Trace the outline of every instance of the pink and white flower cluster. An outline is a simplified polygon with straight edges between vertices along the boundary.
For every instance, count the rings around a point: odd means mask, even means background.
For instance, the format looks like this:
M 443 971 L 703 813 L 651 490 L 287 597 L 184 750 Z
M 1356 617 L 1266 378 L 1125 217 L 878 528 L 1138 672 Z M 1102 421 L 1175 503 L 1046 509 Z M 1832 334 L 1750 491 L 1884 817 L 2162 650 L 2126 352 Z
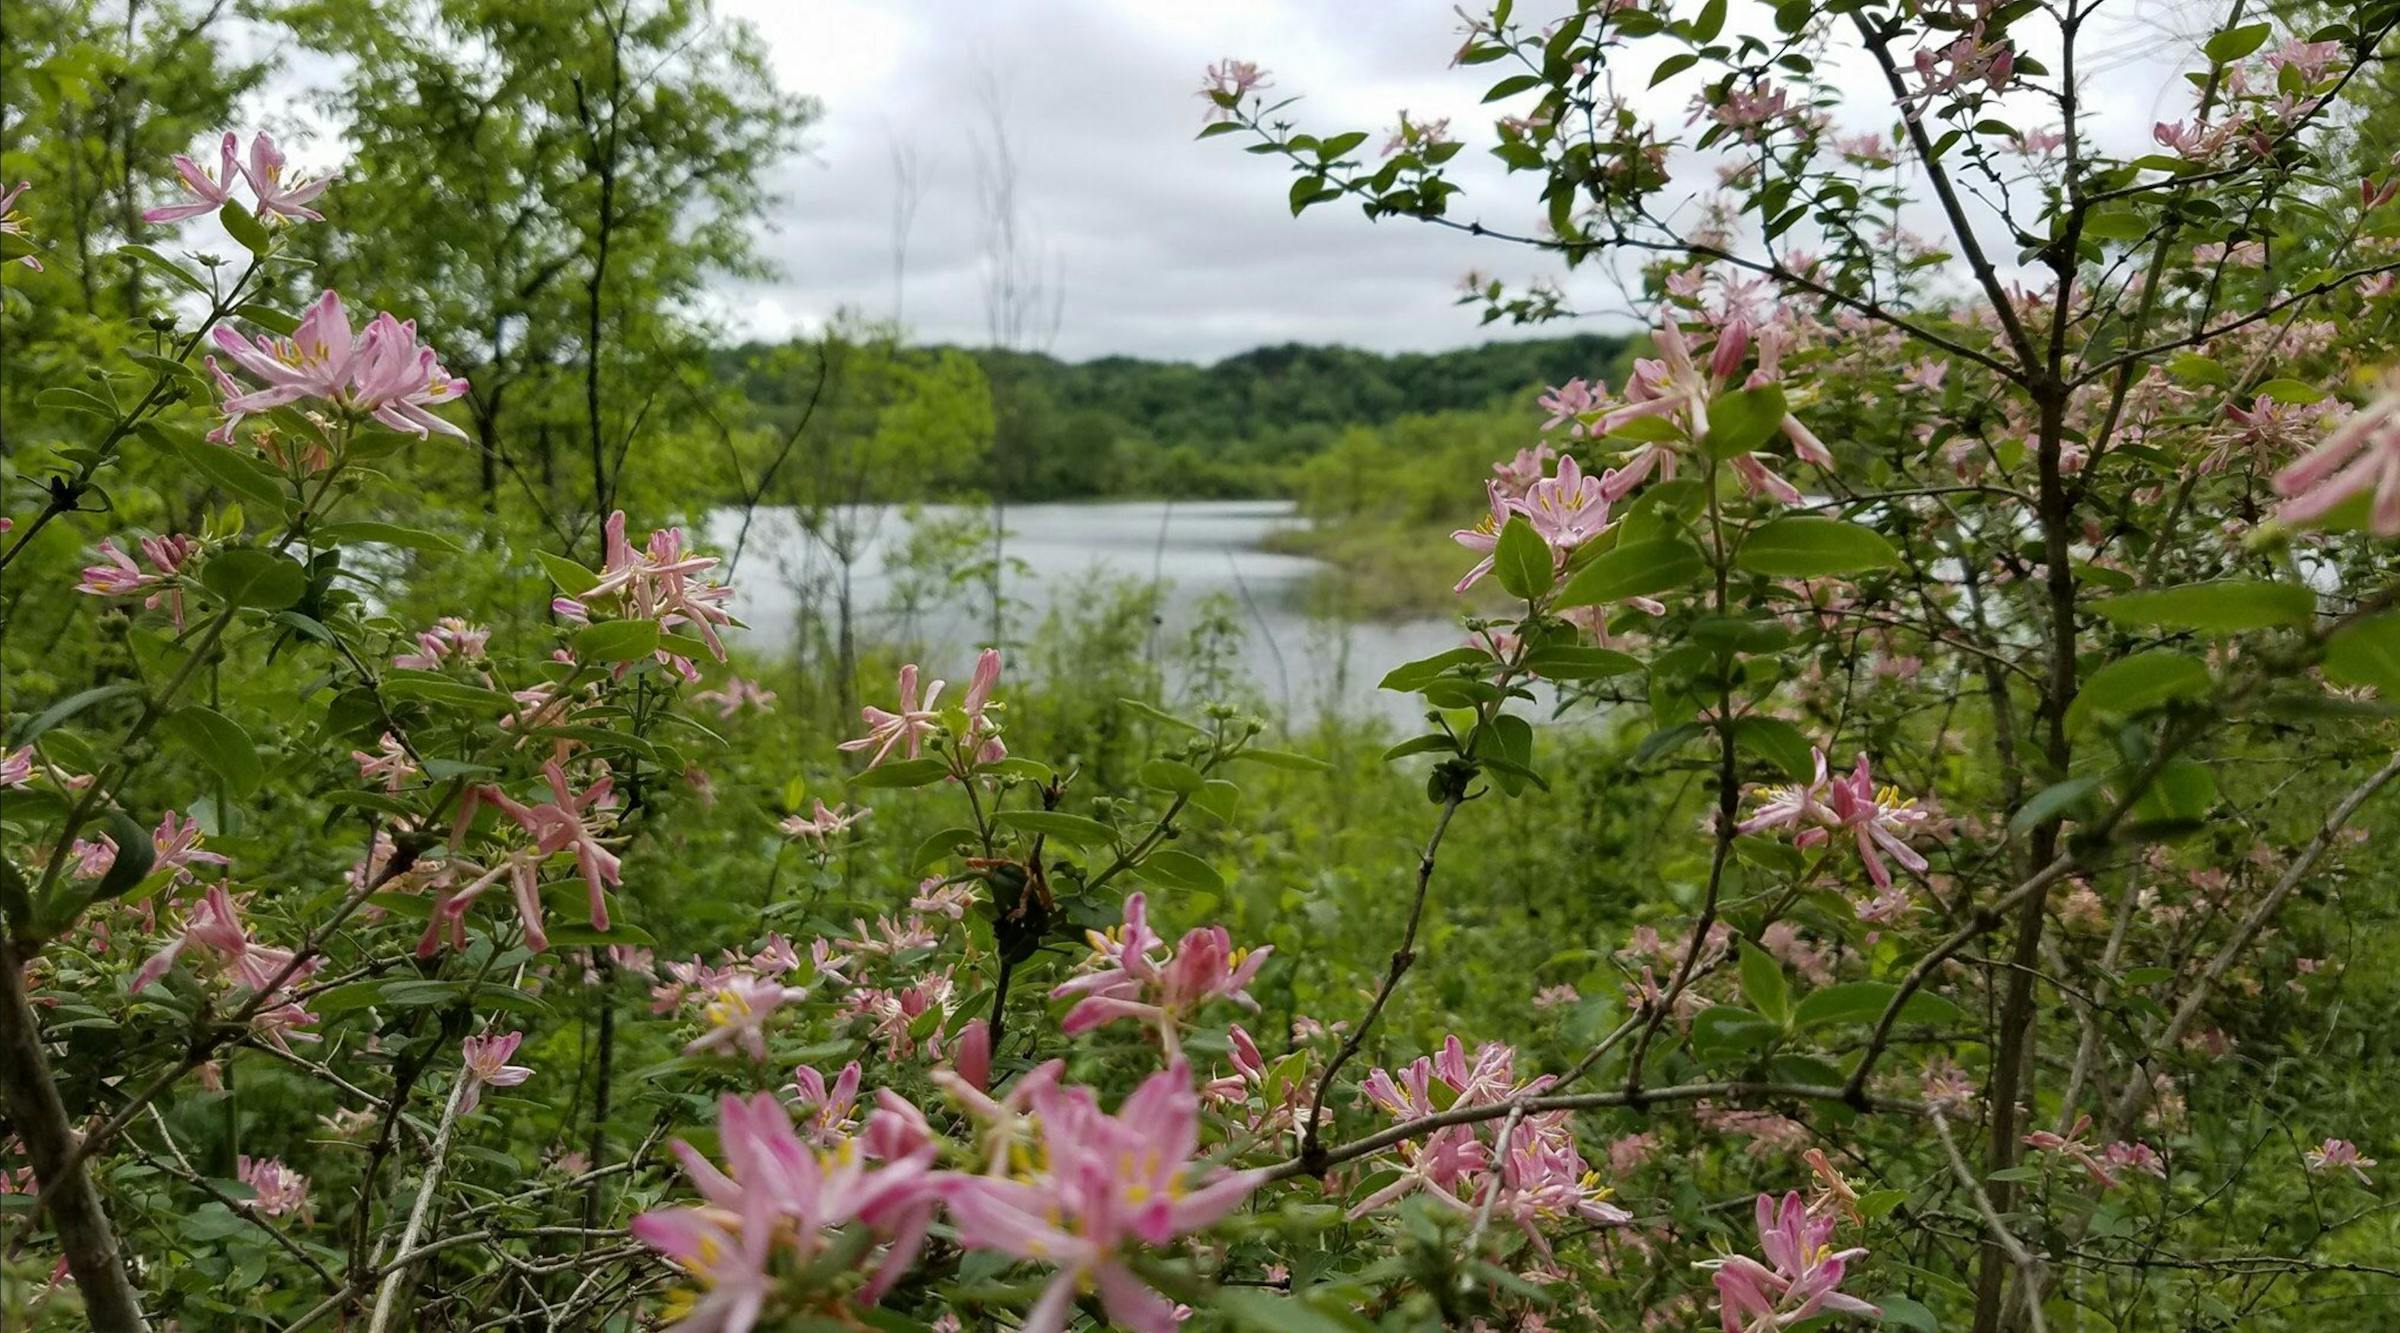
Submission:
M 1397 1146 L 1400 1176 L 1354 1205 L 1349 1216 L 1362 1217 L 1409 1193 L 1418 1193 L 1464 1214 L 1488 1205 L 1492 1216 L 1514 1222 L 1546 1260 L 1551 1254 L 1544 1228 L 1573 1221 L 1614 1227 L 1630 1221 L 1632 1216 L 1609 1201 L 1612 1193 L 1582 1156 L 1566 1111 L 1526 1113 L 1512 1127 L 1500 1118 L 1443 1127 Z M 1380 1068 L 1370 1071 L 1361 1088 L 1370 1103 L 1402 1123 L 1458 1108 L 1498 1107 L 1514 1099 L 1536 1097 L 1556 1081 L 1546 1074 L 1519 1084 L 1514 1074 L 1515 1050 L 1501 1043 L 1484 1043 L 1470 1057 L 1459 1037 L 1451 1035 L 1436 1055 L 1419 1057 L 1396 1074 Z
M 626 514 L 621 510 L 613 512 L 604 525 L 604 563 L 595 583 L 575 596 L 554 598 L 553 610 L 571 621 L 588 624 L 594 604 L 612 607 L 620 619 L 655 622 L 662 634 L 695 633 L 715 660 L 723 662 L 727 655 L 719 627 L 736 624 L 727 606 L 733 596 L 732 587 L 702 576 L 719 563 L 716 557 L 687 551 L 681 528 L 654 529 L 643 548 L 634 548 L 626 537 Z M 698 681 L 700 672 L 689 657 L 663 645 L 655 650 L 653 657 L 687 681 Z
M 871 751 L 867 767 L 877 767 L 898 751 L 911 760 L 920 757 L 926 737 L 943 729 L 942 712 L 935 707 L 947 682 L 935 679 L 919 698 L 920 667 L 913 663 L 902 666 L 898 674 L 896 711 L 869 705 L 860 710 L 868 729 L 865 735 L 841 742 L 838 748 L 847 752 Z M 998 649 L 985 649 L 980 655 L 967 692 L 959 705 L 965 720 L 965 733 L 954 738 L 965 761 L 980 765 L 997 763 L 1008 754 L 992 711 L 997 707 L 991 697 L 1003 665 Z
M 323 221 L 323 215 L 308 207 L 336 178 L 331 174 L 321 177 L 287 176 L 287 158 L 269 135 L 262 133 L 253 136 L 245 162 L 238 154 L 238 134 L 227 130 L 219 139 L 220 163 L 214 173 L 187 155 L 177 153 L 171 161 L 189 202 L 151 208 L 141 215 L 146 224 L 170 223 L 216 212 L 233 201 L 236 187 L 246 185 L 254 196 L 256 216 L 270 222 Z
M 1071 1037 L 1126 1018 L 1154 1025 L 1169 1052 L 1178 1050 L 1180 1029 L 1206 1002 L 1222 998 L 1255 1012 L 1259 1007 L 1246 990 L 1272 951 L 1271 945 L 1253 950 L 1236 949 L 1221 924 L 1191 929 L 1172 950 L 1147 924 L 1146 895 L 1137 892 L 1125 899 L 1123 923 L 1105 932 L 1089 932 L 1092 949 L 1087 972 L 1054 988 L 1052 998 L 1076 998 L 1062 1022 L 1062 1032 Z
M 468 382 L 445 371 L 433 349 L 419 341 L 415 323 L 380 311 L 363 330 L 355 332 L 339 294 L 328 289 L 307 309 L 291 336 L 243 335 L 224 325 L 211 331 L 212 342 L 235 366 L 257 381 L 260 387 L 244 388 L 211 355 L 206 362 L 222 393 L 223 422 L 208 438 L 230 444 L 245 417 L 294 404 L 316 404 L 343 417 L 373 420 L 389 428 L 423 438 L 435 433 L 464 439 L 465 432 L 431 410 L 464 396 Z
M 1860 1247 L 1835 1251 L 1829 1243 L 1839 1220 L 1840 1198 L 1824 1197 L 1824 1206 L 1814 1211 L 1793 1191 L 1778 1201 L 1770 1194 L 1760 1194 L 1755 1201 L 1755 1220 L 1760 1239 L 1760 1258 L 1735 1254 L 1698 1265 L 1713 1272 L 1723 1333 L 1775 1333 L 1824 1312 L 1880 1318 L 1877 1306 L 1839 1290 L 1849 1264 L 1868 1253 Z
M 1213 1170 L 1198 1162 L 1200 1121 L 1190 1070 L 1181 1060 L 1147 1078 L 1111 1116 L 1088 1088 L 1060 1086 L 1057 1061 L 1021 1078 L 1002 1103 L 984 1094 L 989 1047 L 976 1047 L 975 1065 L 944 1077 L 971 1115 L 1005 1117 L 1021 1150 L 1002 1153 L 987 1172 L 938 1171 L 938 1143 L 921 1111 L 886 1088 L 860 1128 L 854 1126 L 860 1068 L 853 1063 L 830 1083 L 812 1069 L 801 1068 L 793 1083 L 803 1120 L 771 1094 L 723 1098 L 718 1109 L 723 1169 L 680 1142 L 675 1151 L 702 1198 L 701 1205 L 656 1210 L 634 1220 L 633 1234 L 696 1279 L 667 1311 L 685 1327 L 745 1333 L 775 1315 L 843 1315 L 878 1301 L 912 1265 L 936 1216 L 946 1210 L 960 1246 L 1051 1266 L 1057 1271 L 1019 1326 L 1028 1333 L 1058 1333 L 1067 1326 L 1077 1294 L 1095 1291 L 1112 1322 L 1135 1333 L 1173 1333 L 1179 1307 L 1148 1286 L 1127 1260 L 1212 1225 L 1239 1206 L 1263 1180 L 1263 1173 Z M 838 1274 L 783 1279 L 836 1250 L 847 1237 L 865 1241 L 863 1256 Z
M 1861 753 L 1852 773 L 1829 777 L 1825 753 L 1820 748 L 1814 752 L 1815 775 L 1809 783 L 1765 788 L 1765 801 L 1751 817 L 1737 825 L 1737 832 L 1746 835 L 1779 828 L 1794 830 L 1794 845 L 1805 848 L 1826 844 L 1837 832 L 1852 837 L 1869 877 L 1877 890 L 1890 890 L 1894 884 L 1884 858 L 1886 853 L 1912 873 L 1922 875 L 1929 868 L 1926 860 L 1905 841 L 1933 816 L 1892 787 L 1875 785 L 1866 754 Z

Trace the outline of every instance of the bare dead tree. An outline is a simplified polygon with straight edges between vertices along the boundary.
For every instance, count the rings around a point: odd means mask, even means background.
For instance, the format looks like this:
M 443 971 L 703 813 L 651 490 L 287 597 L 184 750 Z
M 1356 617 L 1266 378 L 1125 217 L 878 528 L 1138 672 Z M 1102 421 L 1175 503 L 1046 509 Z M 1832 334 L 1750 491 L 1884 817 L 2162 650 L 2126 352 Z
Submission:
M 1021 194 L 1023 167 L 1011 129 L 1007 95 L 996 74 L 987 68 L 978 81 L 976 100 L 980 121 L 970 134 L 981 236 L 983 293 L 989 345 L 1004 352 L 1045 351 L 1055 339 L 1063 313 L 1063 265 L 1042 240 Z M 1009 475 L 1011 431 L 1006 424 L 1015 416 L 1014 387 L 1003 362 L 995 362 L 991 376 L 997 422 L 990 459 L 992 544 L 989 574 L 990 640 L 996 645 L 1005 639 L 1005 497 Z
M 891 220 L 892 272 L 892 321 L 896 329 L 904 326 L 904 287 L 907 252 L 917 213 L 925 192 L 921 161 L 913 142 L 896 138 L 888 145 L 893 187 Z

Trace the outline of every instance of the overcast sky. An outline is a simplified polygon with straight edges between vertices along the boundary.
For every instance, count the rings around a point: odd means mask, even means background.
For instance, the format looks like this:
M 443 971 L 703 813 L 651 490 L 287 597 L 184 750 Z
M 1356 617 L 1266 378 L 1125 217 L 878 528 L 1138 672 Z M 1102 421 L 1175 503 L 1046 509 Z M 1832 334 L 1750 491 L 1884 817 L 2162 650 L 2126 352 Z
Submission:
M 880 317 L 892 314 L 894 145 L 917 154 L 924 195 L 909 242 L 901 312 L 915 336 L 928 341 L 987 342 L 972 143 L 985 87 L 999 91 L 1021 162 L 1026 213 L 1064 288 L 1053 351 L 1073 359 L 1115 353 L 1205 361 L 1260 344 L 1300 339 L 1384 350 L 1447 348 L 1501 335 L 1452 302 L 1458 277 L 1475 267 L 1513 281 L 1553 271 L 1538 255 L 1404 220 L 1371 225 L 1349 204 L 1290 217 L 1281 163 L 1241 152 L 1238 137 L 1194 141 L 1206 105 L 1195 94 L 1204 65 L 1228 55 L 1266 65 L 1280 93 L 1306 97 L 1294 114 L 1305 128 L 1385 130 L 1398 115 L 1451 116 L 1470 146 L 1453 164 L 1468 192 L 1457 213 L 1522 229 L 1533 220 L 1527 177 L 1508 183 L 1485 152 L 1494 110 L 1478 106 L 1491 71 L 1447 68 L 1461 20 L 1436 0 L 1007 0 L 720 0 L 723 13 L 751 21 L 767 41 L 783 86 L 823 101 L 810 151 L 774 171 L 780 202 L 763 243 L 782 275 L 770 284 L 727 284 L 717 314 L 736 330 L 772 337 L 810 330 L 843 305 Z M 2086 88 L 2103 142 L 2136 151 L 2167 102 L 2172 69 L 2150 58 L 2160 26 L 2179 26 L 2172 0 L 2134 0 L 2106 41 L 2128 57 Z M 1860 128 L 1890 124 L 1889 101 L 1868 97 L 1841 117 Z M 1607 282 L 1584 281 L 1571 290 L 1580 307 L 1622 307 Z M 1649 105 L 1674 128 L 1690 90 L 1678 79 Z M 1603 313 L 1586 327 L 1623 326 Z

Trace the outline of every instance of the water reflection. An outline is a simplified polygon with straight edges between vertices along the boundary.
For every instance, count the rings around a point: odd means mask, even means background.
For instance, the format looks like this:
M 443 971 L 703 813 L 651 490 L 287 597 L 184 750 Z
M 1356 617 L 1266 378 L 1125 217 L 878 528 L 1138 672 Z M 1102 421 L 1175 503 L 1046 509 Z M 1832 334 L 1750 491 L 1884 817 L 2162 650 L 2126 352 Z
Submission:
M 1390 666 L 1455 645 L 1461 632 L 1448 620 L 1362 624 L 1311 601 L 1319 561 L 1260 549 L 1270 532 L 1299 522 L 1289 501 L 1131 502 L 1019 505 L 1006 510 L 1006 630 L 1012 639 L 1030 633 L 1053 608 L 1070 610 L 1090 597 L 1100 578 L 1133 579 L 1158 586 L 1161 608 L 1151 648 L 1179 688 L 1177 646 L 1210 611 L 1222 612 L 1242 630 L 1235 663 L 1264 701 L 1300 721 L 1331 711 L 1350 717 L 1376 715 L 1404 723 L 1417 716 L 1411 700 L 1378 692 L 1374 684 Z M 844 544 L 857 552 L 849 573 L 859 639 L 921 650 L 933 661 L 961 661 L 989 638 L 989 594 L 979 577 L 956 577 L 989 552 L 978 547 L 950 551 L 935 569 L 909 557 L 911 539 L 987 512 L 929 505 L 913 514 L 864 509 L 818 525 L 822 537 L 812 537 L 792 509 L 761 509 L 753 518 L 742 556 L 736 613 L 749 624 L 753 650 L 790 649 L 805 617 L 827 626 L 841 569 L 831 547 Z M 709 524 L 711 548 L 730 551 L 739 533 L 740 515 L 726 511 Z

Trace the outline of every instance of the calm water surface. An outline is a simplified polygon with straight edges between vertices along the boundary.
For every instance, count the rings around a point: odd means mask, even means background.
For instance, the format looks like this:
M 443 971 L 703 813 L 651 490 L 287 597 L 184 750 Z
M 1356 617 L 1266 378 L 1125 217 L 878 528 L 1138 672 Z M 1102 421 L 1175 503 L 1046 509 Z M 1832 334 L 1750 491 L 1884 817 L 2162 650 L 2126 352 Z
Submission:
M 1417 716 L 1411 701 L 1373 688 L 1388 667 L 1456 645 L 1462 635 L 1453 622 L 1347 623 L 1309 614 L 1307 593 L 1319 561 L 1258 549 L 1268 533 L 1299 523 L 1289 501 L 1133 502 L 1012 506 L 1006 513 L 1006 554 L 1017 566 L 1004 577 L 1012 638 L 1031 632 L 1051 609 L 1089 596 L 1099 576 L 1157 583 L 1163 607 L 1153 646 L 1168 663 L 1206 607 L 1226 598 L 1244 631 L 1239 667 L 1265 702 L 1301 722 L 1331 710 L 1350 717 L 1374 715 L 1405 723 Z M 979 585 L 940 603 L 910 611 L 911 573 L 893 559 L 911 535 L 904 514 L 867 511 L 854 516 L 862 553 L 853 570 L 853 596 L 861 639 L 917 645 L 953 679 L 988 636 L 987 598 Z M 766 652 L 791 645 L 803 614 L 828 617 L 837 565 L 787 508 L 757 512 L 742 555 L 735 612 L 750 625 L 749 646 Z M 723 512 L 710 525 L 711 550 L 731 550 L 740 516 Z M 922 521 L 937 521 L 957 511 L 929 506 Z

